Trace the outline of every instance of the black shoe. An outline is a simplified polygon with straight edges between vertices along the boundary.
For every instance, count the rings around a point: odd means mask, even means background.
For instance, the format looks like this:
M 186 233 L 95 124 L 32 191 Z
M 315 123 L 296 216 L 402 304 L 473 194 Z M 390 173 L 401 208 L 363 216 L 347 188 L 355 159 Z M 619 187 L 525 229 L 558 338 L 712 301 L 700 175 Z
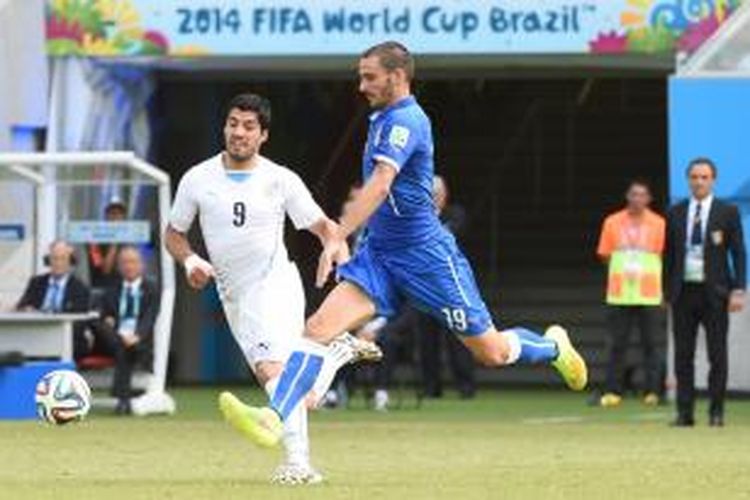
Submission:
M 723 415 L 719 414 L 712 414 L 709 418 L 709 426 L 714 427 L 723 427 L 724 425 L 724 420 Z
M 126 398 L 122 398 L 118 400 L 118 401 L 113 412 L 117 415 L 129 415 L 132 413 L 132 409 L 130 399 Z
M 669 425 L 672 427 L 693 427 L 695 424 L 693 417 L 679 416 Z

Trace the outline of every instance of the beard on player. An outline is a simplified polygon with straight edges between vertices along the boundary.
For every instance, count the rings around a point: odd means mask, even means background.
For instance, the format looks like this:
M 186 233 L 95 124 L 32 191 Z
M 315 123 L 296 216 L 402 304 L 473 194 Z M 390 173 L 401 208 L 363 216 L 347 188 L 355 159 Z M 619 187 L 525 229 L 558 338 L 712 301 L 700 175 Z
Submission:
M 256 131 L 253 133 L 247 133 L 232 131 L 225 131 L 225 148 L 226 154 L 230 161 L 235 164 L 241 164 L 250 161 L 258 154 L 261 147 L 267 137 L 267 131 Z
M 386 107 L 392 100 L 395 94 L 395 85 L 392 78 L 388 76 L 384 84 L 380 89 L 376 89 L 362 92 L 365 98 L 366 98 L 371 108 L 378 110 Z
M 243 163 L 253 158 L 257 152 L 257 148 L 254 148 L 248 145 L 239 145 L 234 143 L 230 141 L 227 146 L 226 152 L 231 161 L 237 163 Z

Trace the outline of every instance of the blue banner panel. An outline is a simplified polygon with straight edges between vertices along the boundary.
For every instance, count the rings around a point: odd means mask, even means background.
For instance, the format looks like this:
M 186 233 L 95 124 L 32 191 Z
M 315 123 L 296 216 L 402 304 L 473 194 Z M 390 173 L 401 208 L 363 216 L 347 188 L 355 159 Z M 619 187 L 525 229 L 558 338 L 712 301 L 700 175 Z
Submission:
M 66 224 L 64 233 L 67 240 L 71 243 L 122 243 L 137 244 L 150 243 L 151 239 L 151 226 L 150 222 L 146 220 L 136 221 L 102 221 L 80 220 L 78 221 L 71 221 Z
M 674 78 L 669 81 L 669 106 L 670 198 L 675 202 L 690 195 L 686 177 L 686 168 L 691 159 L 701 156 L 712 158 L 718 168 L 718 177 L 715 187 L 715 194 L 739 206 L 741 212 L 746 246 L 750 249 L 750 139 L 748 121 L 750 114 L 750 79 L 714 78 Z
M 25 226 L 22 224 L 0 224 L 0 241 L 20 241 L 24 240 L 25 236 Z

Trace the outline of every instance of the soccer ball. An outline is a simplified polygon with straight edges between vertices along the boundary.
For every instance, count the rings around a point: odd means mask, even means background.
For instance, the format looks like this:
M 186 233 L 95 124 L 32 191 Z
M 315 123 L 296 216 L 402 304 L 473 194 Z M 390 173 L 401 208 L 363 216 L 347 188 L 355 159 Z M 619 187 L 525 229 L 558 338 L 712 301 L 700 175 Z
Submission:
M 91 402 L 91 391 L 85 380 L 76 371 L 66 370 L 57 370 L 48 373 L 41 378 L 37 384 L 35 398 L 38 414 L 41 419 L 49 423 L 60 425 L 83 419 L 89 411 Z

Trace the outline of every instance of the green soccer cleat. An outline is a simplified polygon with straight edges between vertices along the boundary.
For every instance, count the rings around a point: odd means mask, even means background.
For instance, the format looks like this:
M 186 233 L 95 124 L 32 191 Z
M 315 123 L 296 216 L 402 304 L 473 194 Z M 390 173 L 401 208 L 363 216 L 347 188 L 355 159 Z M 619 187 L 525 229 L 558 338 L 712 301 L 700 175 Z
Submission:
M 577 391 L 581 391 L 586 387 L 588 376 L 586 362 L 573 346 L 565 329 L 558 325 L 553 325 L 546 330 L 545 337 L 555 341 L 558 349 L 558 356 L 551 364 L 560 374 L 570 389 Z
M 275 447 L 281 439 L 283 431 L 283 424 L 278 414 L 269 407 L 252 407 L 244 404 L 239 399 L 229 392 L 223 392 L 218 396 L 219 407 L 226 421 L 252 442 L 260 447 L 267 448 Z

